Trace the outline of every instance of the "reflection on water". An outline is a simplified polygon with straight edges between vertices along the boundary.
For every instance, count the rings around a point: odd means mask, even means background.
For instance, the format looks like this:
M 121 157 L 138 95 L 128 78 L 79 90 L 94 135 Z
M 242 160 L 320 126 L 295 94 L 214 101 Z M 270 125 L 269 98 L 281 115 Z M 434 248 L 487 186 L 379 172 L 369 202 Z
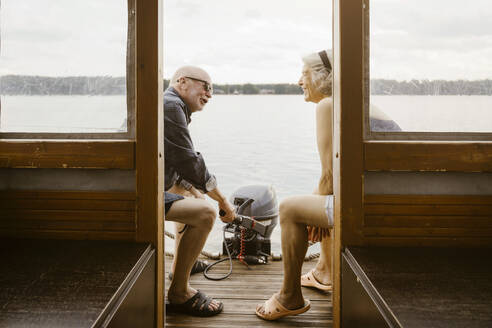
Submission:
M 416 132 L 492 132 L 492 96 L 384 96 L 376 96 L 372 95 L 370 99 L 372 105 L 376 106 L 391 117 L 401 127 L 403 131 Z

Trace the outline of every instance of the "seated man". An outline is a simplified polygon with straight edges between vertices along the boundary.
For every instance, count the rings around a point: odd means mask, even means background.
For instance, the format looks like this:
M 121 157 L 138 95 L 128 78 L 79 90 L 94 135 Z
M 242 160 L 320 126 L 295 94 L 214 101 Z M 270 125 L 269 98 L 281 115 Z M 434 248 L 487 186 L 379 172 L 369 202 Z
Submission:
M 212 96 L 212 83 L 209 75 L 203 70 L 197 67 L 187 66 L 178 69 L 172 78 L 170 86 L 164 93 L 164 103 L 165 137 L 164 141 L 165 155 L 165 204 L 166 220 L 175 221 L 176 225 L 176 244 L 174 261 L 172 266 L 173 278 L 168 291 L 168 303 L 165 308 L 170 312 L 180 312 L 198 316 L 210 316 L 220 313 L 223 308 L 223 304 L 190 287 L 189 278 L 191 270 L 213 226 L 217 212 L 205 198 L 202 193 L 206 193 L 211 198 L 218 202 L 219 208 L 225 211 L 225 215 L 221 219 L 225 222 L 231 222 L 235 215 L 233 207 L 217 187 L 216 179 L 208 171 L 201 153 L 195 151 L 188 128 L 192 113 L 202 110 Z

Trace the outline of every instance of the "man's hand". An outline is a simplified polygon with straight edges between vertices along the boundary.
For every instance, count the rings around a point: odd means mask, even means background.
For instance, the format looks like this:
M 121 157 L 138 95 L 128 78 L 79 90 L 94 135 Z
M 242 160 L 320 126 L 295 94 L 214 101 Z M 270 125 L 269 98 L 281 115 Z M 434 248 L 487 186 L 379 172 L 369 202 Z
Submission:
M 219 202 L 218 205 L 219 205 L 219 209 L 225 212 L 225 214 L 220 216 L 220 219 L 225 223 L 229 223 L 233 221 L 235 217 L 236 213 L 235 214 L 235 209 L 230 202 L 226 199 L 223 199 L 225 200 Z
M 189 191 L 192 196 L 199 199 L 205 199 L 204 193 L 203 195 L 199 190 L 198 191 L 195 187 L 191 187 Z
M 219 211 L 220 209 L 226 213 L 224 215 L 220 215 L 220 219 L 225 223 L 229 223 L 233 221 L 236 215 L 234 207 L 232 205 L 227 199 L 220 191 L 217 187 L 215 189 L 208 192 L 207 195 L 218 202 L 219 207 Z
M 198 190 L 194 187 L 193 186 L 188 190 L 183 187 L 183 186 L 176 184 L 174 184 L 168 191 L 172 193 L 181 195 L 185 197 L 197 198 L 200 199 L 205 199 L 205 196 Z

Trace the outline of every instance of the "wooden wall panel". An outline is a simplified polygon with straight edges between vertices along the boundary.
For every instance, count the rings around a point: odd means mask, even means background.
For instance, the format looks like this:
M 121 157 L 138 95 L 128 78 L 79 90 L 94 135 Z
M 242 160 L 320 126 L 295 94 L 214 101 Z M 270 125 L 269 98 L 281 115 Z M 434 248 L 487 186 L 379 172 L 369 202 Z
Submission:
M 136 200 L 135 193 L 129 192 L 91 192 L 69 191 L 0 191 L 0 235 L 12 237 L 47 238 L 80 239 L 98 239 L 135 240 L 135 214 Z
M 365 195 L 365 208 L 363 232 L 366 244 L 377 245 L 398 245 L 411 246 L 422 245 L 426 246 L 447 245 L 477 246 L 482 245 L 492 245 L 492 196 L 458 195 Z
M 492 143 L 487 142 L 392 142 L 369 141 L 364 143 L 364 160 L 365 170 L 370 171 L 444 171 L 467 172 L 492 172 Z
M 6 141 L 4 140 L 0 142 L 0 168 L 87 168 L 110 169 L 134 169 L 135 141 L 67 141 Z

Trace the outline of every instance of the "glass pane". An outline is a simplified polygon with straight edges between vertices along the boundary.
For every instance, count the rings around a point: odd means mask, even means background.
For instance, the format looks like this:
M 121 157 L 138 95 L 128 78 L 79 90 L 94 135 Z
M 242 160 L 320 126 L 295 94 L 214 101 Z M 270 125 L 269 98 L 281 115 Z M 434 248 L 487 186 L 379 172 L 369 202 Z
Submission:
M 126 58 L 127 36 L 127 0 L 52 0 L 48 1 L 30 0 L 3 0 L 1 4 L 0 14 L 1 34 L 0 65 L 0 95 L 1 99 L 0 120 L 0 132 L 62 132 L 66 133 L 103 132 L 125 132 L 127 111 L 126 102 Z
M 492 132 L 492 18 L 492 7 L 489 0 L 474 0 L 465 2 L 456 0 L 416 0 L 412 1 L 400 0 L 370 0 L 370 80 L 371 126 L 372 131 L 389 131 L 398 129 L 415 132 Z

